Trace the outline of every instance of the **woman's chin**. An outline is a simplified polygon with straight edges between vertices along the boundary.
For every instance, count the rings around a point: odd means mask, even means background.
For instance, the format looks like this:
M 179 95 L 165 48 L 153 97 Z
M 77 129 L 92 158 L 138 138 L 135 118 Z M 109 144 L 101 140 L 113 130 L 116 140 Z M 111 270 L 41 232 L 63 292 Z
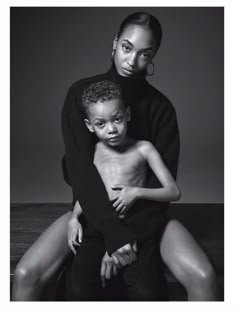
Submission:
M 137 76 L 137 73 L 133 71 L 126 69 L 122 69 L 122 76 L 128 77 L 132 77 Z
M 146 70 L 140 71 L 129 70 L 124 68 L 123 70 L 123 67 L 120 75 L 125 77 L 134 78 L 139 78 L 145 76 L 146 72 L 144 71 Z
M 116 67 L 116 69 L 119 75 L 125 77 L 134 77 L 136 74 L 137 76 L 136 72 L 128 70 L 128 69 L 121 67 Z

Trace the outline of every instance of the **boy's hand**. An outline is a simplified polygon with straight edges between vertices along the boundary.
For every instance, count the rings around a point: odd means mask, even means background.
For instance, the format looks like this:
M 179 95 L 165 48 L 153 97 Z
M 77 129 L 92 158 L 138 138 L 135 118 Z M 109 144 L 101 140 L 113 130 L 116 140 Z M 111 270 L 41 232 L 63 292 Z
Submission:
M 114 190 L 118 190 L 120 191 L 119 195 L 112 199 L 113 205 L 113 206 L 117 212 L 118 212 L 120 217 L 123 217 L 126 211 L 134 204 L 138 197 L 138 188 L 136 187 L 131 187 L 126 185 L 118 184 L 117 185 L 113 185 L 111 188 Z
M 68 244 L 73 253 L 76 254 L 76 247 L 80 246 L 83 236 L 83 229 L 77 218 L 72 217 L 69 222 L 68 225 Z
M 119 267 L 123 267 L 127 265 L 131 264 L 136 261 L 137 257 L 136 256 L 137 248 L 137 244 L 135 241 L 134 243 L 131 247 L 131 244 L 129 243 L 120 248 L 112 254 L 112 257 L 115 264 Z
M 105 289 L 105 281 L 106 279 L 110 279 L 112 276 L 113 275 L 117 275 L 118 270 L 119 266 L 117 266 L 114 262 L 113 258 L 109 256 L 107 252 L 106 252 L 102 260 L 100 272 L 101 280 L 103 289 L 104 287 Z

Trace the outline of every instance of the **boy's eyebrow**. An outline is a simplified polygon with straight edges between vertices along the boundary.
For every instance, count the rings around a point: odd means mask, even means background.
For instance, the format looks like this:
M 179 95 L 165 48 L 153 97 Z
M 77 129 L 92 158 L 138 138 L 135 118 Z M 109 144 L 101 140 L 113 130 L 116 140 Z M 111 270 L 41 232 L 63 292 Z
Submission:
M 104 121 L 104 119 L 99 117 L 96 117 L 92 120 L 96 121 L 96 120 L 100 121 Z
M 127 39 L 123 39 L 122 42 L 124 41 L 131 45 L 133 48 L 134 45 Z M 153 48 L 151 47 L 146 47 L 148 48 L 141 49 L 141 51 L 153 50 Z
M 121 113 L 119 110 L 117 112 L 116 110 L 113 114 L 112 112 L 112 116 L 114 116 L 118 114 L 122 114 Z

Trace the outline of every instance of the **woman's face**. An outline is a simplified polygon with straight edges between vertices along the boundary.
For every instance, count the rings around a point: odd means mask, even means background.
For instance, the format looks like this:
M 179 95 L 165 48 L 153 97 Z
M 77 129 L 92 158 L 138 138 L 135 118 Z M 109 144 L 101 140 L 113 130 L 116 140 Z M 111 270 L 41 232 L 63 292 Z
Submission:
M 115 39 L 113 45 L 114 54 L 113 58 L 117 71 L 120 75 L 128 77 L 137 76 L 146 70 L 148 65 L 152 60 L 155 54 L 155 41 L 153 37 L 152 31 L 148 28 L 143 26 L 135 25 L 129 25 L 123 32 L 120 37 Z

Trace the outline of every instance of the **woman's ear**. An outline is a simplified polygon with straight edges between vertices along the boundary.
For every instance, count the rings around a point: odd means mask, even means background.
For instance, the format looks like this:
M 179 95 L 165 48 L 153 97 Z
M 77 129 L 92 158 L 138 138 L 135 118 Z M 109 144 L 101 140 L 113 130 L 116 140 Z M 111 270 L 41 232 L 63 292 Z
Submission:
M 84 121 L 86 125 L 89 130 L 89 131 L 93 133 L 94 131 L 94 130 L 89 120 L 88 119 L 84 119 Z
M 131 119 L 131 111 L 129 105 L 126 110 L 126 117 L 128 123 Z
M 117 35 L 116 34 L 114 41 L 113 39 L 113 51 L 115 51 L 117 47 L 118 39 Z

